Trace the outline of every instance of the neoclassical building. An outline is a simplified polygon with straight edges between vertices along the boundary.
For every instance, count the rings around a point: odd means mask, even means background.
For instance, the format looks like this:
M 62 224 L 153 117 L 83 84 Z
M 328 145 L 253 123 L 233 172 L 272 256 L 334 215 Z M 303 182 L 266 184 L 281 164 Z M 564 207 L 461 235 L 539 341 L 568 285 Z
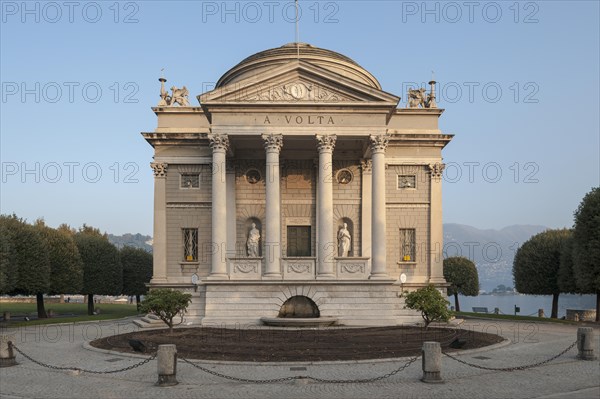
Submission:
M 197 96 L 200 105 L 189 105 L 186 88 L 165 91 L 163 77 L 160 104 L 152 109 L 159 119 L 155 131 L 141 134 L 154 147 L 154 270 L 151 287 L 170 287 L 193 293 L 193 302 L 186 317 L 189 324 L 260 323 L 261 317 L 289 316 L 289 298 L 299 297 L 308 301 L 320 317 L 336 317 L 341 325 L 388 325 L 416 321 L 420 316 L 405 308 L 400 293 L 433 283 L 444 290 L 442 263 L 442 150 L 453 136 L 441 133 L 437 122 L 443 111 L 435 105 L 435 81 L 427 94 L 425 89 L 410 90 L 408 102 L 401 106 L 399 97 L 384 91 L 374 76 L 345 55 L 306 44 L 293 43 L 249 56 L 224 74 L 213 90 Z

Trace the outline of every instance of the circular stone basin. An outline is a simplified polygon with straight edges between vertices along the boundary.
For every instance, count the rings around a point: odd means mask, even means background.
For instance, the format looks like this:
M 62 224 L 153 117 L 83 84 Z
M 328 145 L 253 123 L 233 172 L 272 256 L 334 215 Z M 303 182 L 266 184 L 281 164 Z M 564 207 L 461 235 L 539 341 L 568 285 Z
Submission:
M 303 318 L 281 318 L 279 317 L 275 318 L 263 317 L 259 320 L 264 324 L 268 326 L 285 327 L 321 327 L 330 326 L 336 323 L 338 319 L 334 317 Z

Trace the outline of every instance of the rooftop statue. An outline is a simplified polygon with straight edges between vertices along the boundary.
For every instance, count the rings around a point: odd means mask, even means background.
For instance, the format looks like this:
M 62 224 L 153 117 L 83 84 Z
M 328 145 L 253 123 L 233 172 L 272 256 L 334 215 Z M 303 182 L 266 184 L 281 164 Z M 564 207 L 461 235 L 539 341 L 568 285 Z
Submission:
M 426 97 L 424 88 L 417 89 L 409 89 L 408 94 L 408 108 L 418 108 L 420 105 L 422 108 L 426 108 Z
M 436 98 L 435 93 L 435 86 L 436 82 L 432 80 L 429 83 L 431 87 L 431 90 L 429 94 L 426 94 L 426 88 L 413 89 L 409 89 L 408 94 L 408 108 L 419 108 L 419 106 L 423 108 L 437 108 Z
M 161 89 L 160 96 L 161 100 L 159 101 L 158 106 L 173 106 L 178 103 L 181 106 L 186 107 L 190 106 L 188 99 L 189 94 L 189 90 L 184 86 L 180 89 L 175 86 L 171 87 L 171 95 L 165 89 L 164 84 L 167 80 L 161 77 L 159 80 L 161 83 Z

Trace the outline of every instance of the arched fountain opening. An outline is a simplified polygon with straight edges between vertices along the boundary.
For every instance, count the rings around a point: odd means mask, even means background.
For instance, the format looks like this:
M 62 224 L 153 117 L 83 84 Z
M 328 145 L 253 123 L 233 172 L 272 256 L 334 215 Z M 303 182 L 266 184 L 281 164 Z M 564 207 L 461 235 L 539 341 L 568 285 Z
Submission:
M 319 308 L 313 300 L 305 296 L 296 295 L 290 298 L 281 306 L 278 316 L 280 318 L 320 318 L 320 313 Z
M 300 295 L 296 295 L 287 299 L 281 306 L 277 317 L 262 317 L 261 320 L 263 324 L 271 326 L 282 327 L 292 327 L 296 328 L 305 327 L 314 327 L 329 326 L 334 324 L 338 321 L 336 317 L 322 317 L 318 305 L 309 297 Z

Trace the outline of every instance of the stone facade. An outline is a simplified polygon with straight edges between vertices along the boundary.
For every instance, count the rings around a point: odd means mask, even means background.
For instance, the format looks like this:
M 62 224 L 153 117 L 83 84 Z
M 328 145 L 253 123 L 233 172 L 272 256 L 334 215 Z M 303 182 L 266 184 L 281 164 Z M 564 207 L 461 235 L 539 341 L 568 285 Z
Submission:
M 341 323 L 352 325 L 380 325 L 399 324 L 419 320 L 419 315 L 404 309 L 401 292 L 434 283 L 443 290 L 442 255 L 441 174 L 443 170 L 441 151 L 453 136 L 441 133 L 437 121 L 444 110 L 436 108 L 434 99 L 414 108 L 398 108 L 400 98 L 384 91 L 374 77 L 348 57 L 301 43 L 299 59 L 295 44 L 258 53 L 241 62 L 222 77 L 214 90 L 198 96 L 200 106 L 161 105 L 153 109 L 159 120 L 155 131 L 142 134 L 155 150 L 153 166 L 155 181 L 154 216 L 154 274 L 151 287 L 171 287 L 191 292 L 194 299 L 187 316 L 189 323 L 258 323 L 261 317 L 276 317 L 283 303 L 294 295 L 307 296 L 316 303 L 322 317 L 337 317 Z M 258 230 L 258 256 L 249 256 L 248 242 L 251 229 Z M 346 257 L 338 242 L 338 233 L 345 224 L 350 240 Z M 403 272 L 408 277 L 405 284 L 399 282 Z

